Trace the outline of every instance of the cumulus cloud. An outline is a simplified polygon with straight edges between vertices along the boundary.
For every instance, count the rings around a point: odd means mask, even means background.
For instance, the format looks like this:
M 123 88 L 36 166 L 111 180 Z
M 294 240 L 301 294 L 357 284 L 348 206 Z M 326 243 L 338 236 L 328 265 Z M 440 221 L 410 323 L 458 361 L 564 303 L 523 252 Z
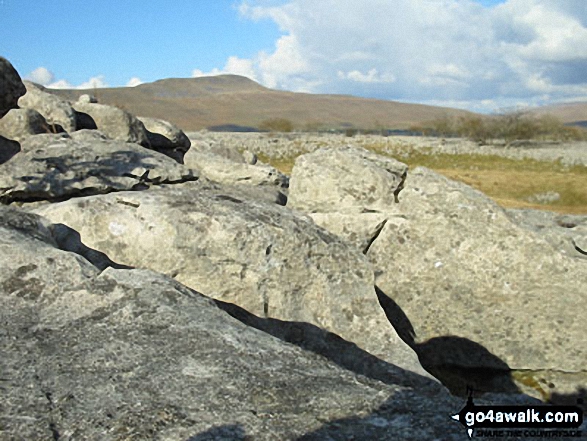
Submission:
M 103 75 L 99 75 L 101 76 L 92 77 L 87 81 L 81 84 L 76 87 L 78 89 L 82 89 L 103 88 L 108 87 L 110 86 L 106 83 Z
M 54 74 L 44 67 L 39 67 L 28 74 L 25 78 L 30 81 L 46 86 L 54 81 Z
M 338 71 L 337 74 L 338 78 L 345 79 L 362 83 L 392 83 L 396 81 L 396 77 L 392 74 L 387 73 L 383 74 L 378 73 L 377 69 L 373 68 L 368 71 L 367 73 L 363 73 L 357 70 L 346 72 Z
M 132 77 L 127 83 L 126 86 L 129 87 L 134 87 L 144 83 L 143 82 L 140 78 L 136 77 Z
M 44 67 L 39 67 L 28 74 L 25 79 L 38 83 L 48 88 L 59 89 L 88 89 L 109 87 L 103 75 L 92 77 L 88 80 L 76 86 L 64 79 L 55 80 L 55 75 L 48 69 Z M 141 81 L 137 78 L 133 78 L 131 81 L 136 80 Z
M 255 71 L 253 67 L 253 61 L 248 59 L 242 59 L 235 56 L 228 57 L 228 59 L 223 69 L 215 68 L 208 72 L 204 72 L 199 69 L 194 69 L 192 72 L 192 77 L 214 76 L 224 74 L 231 74 L 244 76 L 256 81 L 257 79 Z
M 62 79 L 51 83 L 46 85 L 46 87 L 54 89 L 75 89 L 76 87 L 67 81 Z
M 515 103 L 537 103 L 571 100 L 587 96 L 587 11 L 582 0 L 508 0 L 494 7 L 484 7 L 472 0 L 366 0 L 359 2 L 352 0 L 291 0 L 277 3 L 264 0 L 247 0 L 240 3 L 239 13 L 252 21 L 272 20 L 282 32 L 271 53 L 261 52 L 249 60 L 238 59 L 249 71 L 248 75 L 269 87 L 325 93 L 348 93 L 372 97 L 420 102 L 456 104 L 460 107 L 493 110 Z

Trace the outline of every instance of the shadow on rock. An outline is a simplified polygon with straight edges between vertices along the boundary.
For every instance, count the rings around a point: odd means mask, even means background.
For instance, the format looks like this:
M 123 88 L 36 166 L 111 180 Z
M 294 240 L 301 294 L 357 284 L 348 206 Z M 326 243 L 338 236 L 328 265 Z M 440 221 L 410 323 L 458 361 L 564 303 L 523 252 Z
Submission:
M 569 394 L 553 393 L 550 397 L 548 401 L 550 404 L 561 405 L 569 405 L 576 406 L 580 407 L 583 411 L 584 415 L 587 415 L 587 389 L 582 387 L 576 391 Z
M 238 320 L 247 325 L 267 333 L 279 339 L 320 355 L 328 359 L 343 368 L 353 372 L 385 383 L 410 387 L 425 386 L 434 388 L 439 386 L 436 382 L 415 373 L 403 369 L 385 361 L 363 350 L 353 343 L 345 340 L 337 335 L 305 322 L 284 321 L 272 318 L 261 318 L 234 304 L 218 300 L 214 300 L 217 306 Z
M 422 343 L 416 343 L 416 333 L 409 319 L 397 303 L 376 286 L 375 287 L 379 302 L 387 317 L 401 339 L 415 351 L 423 368 L 439 380 L 455 395 L 465 397 L 470 389 L 478 393 L 494 392 L 501 393 L 520 393 L 511 376 L 511 369 L 505 362 L 481 345 L 466 338 L 455 336 L 443 336 L 430 339 Z
M 204 432 L 188 438 L 186 441 L 223 441 L 221 440 L 230 441 L 248 441 L 254 438 L 247 436 L 242 426 L 237 424 L 233 425 L 227 425 L 214 427 Z
M 120 264 L 113 261 L 104 253 L 86 246 L 81 240 L 79 232 L 61 223 L 50 225 L 49 229 L 59 249 L 75 253 L 83 257 L 101 271 L 109 267 L 116 269 L 134 269 L 134 267 Z
M 20 143 L 16 141 L 10 140 L 1 136 L 0 137 L 0 165 L 8 161 L 18 153 L 21 151 L 21 147 Z

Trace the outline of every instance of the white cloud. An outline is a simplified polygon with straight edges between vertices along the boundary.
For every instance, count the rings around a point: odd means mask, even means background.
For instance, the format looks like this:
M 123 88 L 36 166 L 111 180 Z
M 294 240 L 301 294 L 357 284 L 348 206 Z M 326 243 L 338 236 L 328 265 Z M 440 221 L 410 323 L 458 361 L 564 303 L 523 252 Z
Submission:
M 49 88 L 56 89 L 88 89 L 109 87 L 105 80 L 103 75 L 96 76 L 91 78 L 87 81 L 76 86 L 64 79 L 55 80 L 55 76 L 51 71 L 44 67 L 39 67 L 28 74 L 25 78 Z M 132 80 L 136 80 L 141 81 L 137 78 L 133 78 Z
M 377 70 L 374 68 L 369 70 L 366 74 L 363 73 L 358 70 L 354 70 L 346 73 L 341 71 L 337 71 L 337 77 L 341 79 L 345 79 L 361 83 L 392 83 L 396 81 L 396 77 L 390 73 L 379 74 Z
M 104 81 L 104 77 L 105 76 L 101 75 L 99 76 L 90 78 L 89 80 L 83 83 L 76 87 L 78 89 L 85 89 L 102 88 L 109 87 L 107 83 Z
M 257 81 L 256 73 L 253 67 L 253 60 L 244 59 L 234 56 L 228 57 L 228 59 L 223 69 L 215 68 L 208 72 L 204 72 L 199 69 L 194 69 L 192 72 L 192 77 L 199 77 L 220 75 L 227 74 L 239 75 L 247 77 L 253 80 Z
M 478 109 L 498 108 L 521 102 L 533 104 L 544 100 L 559 101 L 587 95 L 587 11 L 582 0 L 510 0 L 491 8 L 486 8 L 472 0 L 368 0 L 360 2 L 353 0 L 290 0 L 284 4 L 262 0 L 242 1 L 239 10 L 242 16 L 255 21 L 270 20 L 277 24 L 282 33 L 271 53 L 260 52 L 246 63 L 240 60 L 266 86 L 292 90 L 303 90 L 326 93 L 347 93 L 389 99 L 458 104 Z
M 134 87 L 144 83 L 143 82 L 140 78 L 136 77 L 133 77 L 127 82 L 126 87 Z
M 46 87 L 56 89 L 73 89 L 76 87 L 67 81 L 62 79 L 46 85 Z
M 25 78 L 30 81 L 40 84 L 44 86 L 53 82 L 54 80 L 54 74 L 45 67 L 39 67 L 28 74 Z

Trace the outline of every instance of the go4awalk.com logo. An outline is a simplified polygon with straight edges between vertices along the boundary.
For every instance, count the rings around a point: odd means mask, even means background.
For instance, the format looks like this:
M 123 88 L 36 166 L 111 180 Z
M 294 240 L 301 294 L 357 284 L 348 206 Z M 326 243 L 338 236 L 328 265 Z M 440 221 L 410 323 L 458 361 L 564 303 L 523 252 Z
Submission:
M 511 436 L 524 437 L 556 438 L 569 437 L 581 438 L 582 434 L 579 428 L 583 421 L 583 411 L 577 406 L 558 406 L 550 405 L 528 406 L 507 406 L 491 405 L 478 406 L 473 403 L 473 398 L 469 397 L 466 405 L 459 413 L 452 416 L 454 420 L 459 421 L 466 429 L 469 436 L 494 438 Z

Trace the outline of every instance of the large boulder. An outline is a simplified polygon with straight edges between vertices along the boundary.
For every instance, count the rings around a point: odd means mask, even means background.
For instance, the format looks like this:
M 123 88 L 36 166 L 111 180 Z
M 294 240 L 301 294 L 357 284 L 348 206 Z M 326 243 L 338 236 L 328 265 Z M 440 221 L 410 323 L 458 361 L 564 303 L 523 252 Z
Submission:
M 334 333 L 376 356 L 400 367 L 424 374 L 414 353 L 399 338 L 380 307 L 373 283 L 373 271 L 366 258 L 346 243 L 318 227 L 308 219 L 300 217 L 280 206 L 238 197 L 222 186 L 198 182 L 180 187 L 175 185 L 143 192 L 129 192 L 75 199 L 38 208 L 36 212 L 79 231 L 87 245 L 104 253 L 120 264 L 151 269 L 161 272 L 211 297 L 239 305 L 257 316 L 309 323 Z
M 33 109 L 13 109 L 6 114 L 0 121 L 0 135 L 15 141 L 22 141 L 27 137 L 35 134 L 50 133 L 50 127 L 43 116 Z
M 26 93 L 26 89 L 18 73 L 9 61 L 2 57 L 0 57 L 0 119 L 10 110 L 18 107 L 18 101 L 20 97 Z
M 559 219 L 559 227 L 542 228 L 538 233 L 536 216 L 506 213 L 486 196 L 466 185 L 452 181 L 424 168 L 414 170 L 394 189 L 390 175 L 385 159 L 358 160 L 356 151 L 333 149 L 329 153 L 324 150 L 302 156 L 293 168 L 288 205 L 306 211 L 316 223 L 345 239 L 364 252 L 374 267 L 379 298 L 390 320 L 400 335 L 418 354 L 422 365 L 457 392 L 465 392 L 467 386 L 482 390 L 500 388 L 500 380 L 509 380 L 510 371 L 524 372 L 519 387 L 530 384 L 544 399 L 555 393 L 571 393 L 587 384 L 587 374 L 584 370 L 587 348 L 580 311 L 587 309 L 587 298 L 582 294 L 587 283 L 587 266 L 580 251 L 582 219 Z M 317 177 L 311 186 L 304 183 L 302 176 Z M 390 202 L 395 192 L 400 203 Z M 330 164 L 349 164 L 346 169 Z
M 398 201 L 398 195 L 402 188 L 407 172 L 407 165 L 390 158 L 384 157 L 363 149 L 343 146 L 332 149 L 321 149 L 298 157 L 293 168 L 290 183 L 288 207 L 306 212 L 347 212 L 358 213 L 372 211 L 384 211 Z
M 587 262 L 561 252 L 538 234 L 516 225 L 502 209 L 481 193 L 465 185 L 452 181 L 424 168 L 418 168 L 410 173 L 399 204 L 394 205 L 387 222 L 367 253 L 376 271 L 376 284 L 395 304 L 408 319 L 413 331 L 413 346 L 424 364 L 432 370 L 448 366 L 458 366 L 469 369 L 517 370 L 536 373 L 535 383 L 540 394 L 547 397 L 553 392 L 571 392 L 586 385 L 585 361 L 587 357 L 583 311 L 587 310 L 587 297 L 583 294 L 587 281 Z M 470 342 L 482 346 L 476 352 Z M 448 343 L 447 336 L 454 336 Z
M 184 132 L 174 125 L 166 121 L 160 119 L 144 117 L 137 117 L 144 124 L 149 142 L 152 149 L 160 152 L 174 159 L 178 162 L 184 164 L 184 156 L 191 146 L 191 142 Z
M 196 170 L 203 176 L 215 182 L 226 184 L 240 184 L 258 186 L 272 186 L 285 189 L 289 186 L 289 178 L 273 167 L 265 164 L 258 163 L 254 165 L 249 164 L 242 160 L 242 162 L 237 162 L 222 156 L 207 152 L 203 152 L 192 149 L 186 155 L 184 159 L 186 166 Z
M 63 134 L 54 135 L 48 134 L 30 136 L 21 143 L 21 151 L 0 166 L 0 202 L 5 203 L 44 200 L 53 201 L 75 196 L 144 188 L 167 182 L 181 182 L 198 179 L 193 172 L 162 154 L 145 149 L 136 144 L 100 139 L 100 133 L 87 134 L 76 131 L 73 137 Z
M 359 375 L 328 360 L 248 326 L 224 312 L 209 299 L 164 276 L 145 270 L 97 269 L 79 255 L 59 249 L 51 232 L 52 225 L 41 217 L 0 206 L 0 297 L 2 397 L 2 439 L 100 439 L 217 440 L 372 439 L 383 440 L 428 439 L 461 440 L 465 434 L 464 429 L 449 417 L 461 409 L 464 401 L 451 398 L 437 383 L 421 377 L 414 384 L 414 374 L 400 371 L 385 382 Z M 274 330 L 282 329 L 290 324 L 274 321 Z M 500 404 L 513 403 L 505 398 Z
M 78 101 L 72 104 L 75 111 L 79 129 L 97 129 L 113 140 L 125 142 L 136 143 L 146 147 L 150 145 L 146 129 L 142 122 L 126 111 L 116 107 L 95 103 Z
M 29 81 L 24 81 L 27 90 L 26 94 L 19 99 L 19 106 L 22 108 L 32 109 L 40 113 L 51 126 L 52 132 L 73 132 L 77 129 L 75 113 L 70 103 L 54 95 L 44 91 L 41 87 Z

